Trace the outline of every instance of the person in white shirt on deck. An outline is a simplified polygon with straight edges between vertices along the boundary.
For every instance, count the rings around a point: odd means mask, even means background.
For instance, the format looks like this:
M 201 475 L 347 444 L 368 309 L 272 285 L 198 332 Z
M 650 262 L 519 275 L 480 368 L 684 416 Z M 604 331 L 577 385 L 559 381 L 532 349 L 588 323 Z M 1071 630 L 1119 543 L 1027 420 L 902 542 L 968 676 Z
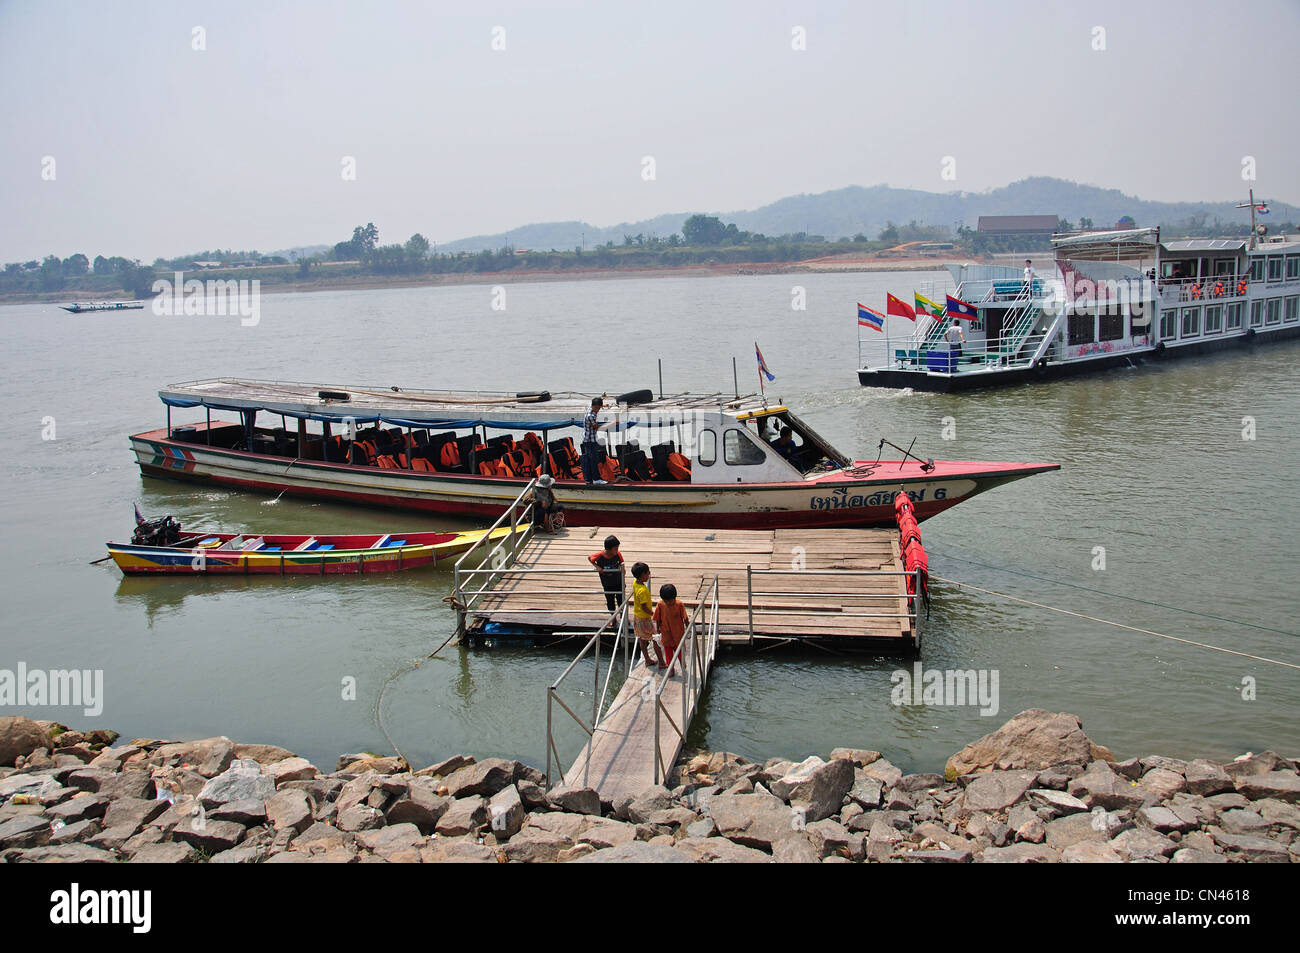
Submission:
M 1035 275 L 1031 260 L 1025 259 L 1024 280 L 1026 292 L 1031 294 L 1032 290 L 1032 285 Z
M 966 342 L 966 340 L 958 322 L 958 319 L 954 318 L 950 326 L 944 334 L 945 339 L 949 345 L 950 350 L 954 357 L 954 361 L 960 358 L 962 347 Z

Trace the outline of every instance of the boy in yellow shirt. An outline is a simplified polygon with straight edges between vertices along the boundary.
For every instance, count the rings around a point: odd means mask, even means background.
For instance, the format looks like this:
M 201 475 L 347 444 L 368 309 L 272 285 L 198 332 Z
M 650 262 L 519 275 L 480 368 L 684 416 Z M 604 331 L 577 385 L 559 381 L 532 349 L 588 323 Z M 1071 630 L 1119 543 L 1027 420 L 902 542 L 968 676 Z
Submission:
M 652 660 L 658 667 L 663 664 L 653 640 L 654 628 L 652 604 L 649 586 L 650 570 L 645 562 L 637 562 L 632 566 L 631 571 L 634 578 L 633 591 L 633 633 L 640 643 L 646 666 L 650 667 Z

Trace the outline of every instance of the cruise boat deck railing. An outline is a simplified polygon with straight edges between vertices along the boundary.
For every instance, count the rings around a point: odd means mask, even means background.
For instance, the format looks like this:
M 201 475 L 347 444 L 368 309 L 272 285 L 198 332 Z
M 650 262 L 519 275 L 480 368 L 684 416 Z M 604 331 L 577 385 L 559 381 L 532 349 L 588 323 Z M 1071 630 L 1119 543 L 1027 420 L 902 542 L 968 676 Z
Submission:
M 1168 306 L 1187 303 L 1200 304 L 1243 300 L 1248 292 L 1250 280 L 1248 275 L 1233 276 L 1223 275 L 1207 278 L 1161 279 L 1158 282 L 1161 306 Z M 1216 284 L 1220 282 L 1224 286 L 1220 289 Z

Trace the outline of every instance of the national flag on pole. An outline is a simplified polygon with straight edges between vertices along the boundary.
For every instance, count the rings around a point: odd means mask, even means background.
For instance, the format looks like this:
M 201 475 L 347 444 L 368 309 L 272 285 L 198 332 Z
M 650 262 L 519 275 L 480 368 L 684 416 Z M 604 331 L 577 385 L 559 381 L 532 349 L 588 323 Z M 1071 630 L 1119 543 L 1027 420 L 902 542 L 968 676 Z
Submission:
M 978 309 L 974 305 L 947 294 L 946 299 L 946 312 L 948 316 L 973 321 L 978 319 Z
M 934 302 L 918 293 L 914 293 L 915 303 L 915 311 L 919 314 L 924 314 L 936 319 L 940 319 L 944 317 L 944 313 L 942 308 Z
M 910 320 L 915 320 L 915 312 L 912 306 L 903 301 L 891 294 L 887 294 L 887 304 L 886 313 L 890 315 L 895 315 L 905 317 Z
M 885 322 L 885 315 L 875 311 L 859 303 L 858 306 L 858 323 L 860 327 L 867 327 L 877 331 L 883 331 L 883 327 Z
M 773 381 L 775 378 L 768 368 L 761 352 L 756 343 L 755 346 L 758 368 L 761 374 L 765 375 L 768 381 Z
M 133 504 L 135 521 L 138 526 L 146 522 L 145 518 L 139 509 L 138 504 Z
M 1259 205 L 1256 210 L 1258 215 L 1266 215 L 1270 213 L 1269 208 L 1265 205 Z

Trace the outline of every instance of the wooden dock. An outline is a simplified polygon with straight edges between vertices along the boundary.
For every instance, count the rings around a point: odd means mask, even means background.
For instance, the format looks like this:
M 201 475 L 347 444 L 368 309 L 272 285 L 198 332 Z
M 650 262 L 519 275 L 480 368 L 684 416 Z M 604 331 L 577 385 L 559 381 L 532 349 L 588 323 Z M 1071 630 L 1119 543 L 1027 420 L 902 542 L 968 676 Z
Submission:
M 501 570 L 467 614 L 466 629 L 470 639 L 486 633 L 539 632 L 561 635 L 568 631 L 589 633 L 600 628 L 609 615 L 597 575 L 587 561 L 609 534 L 619 537 L 626 567 L 643 560 L 652 568 L 651 591 L 657 603 L 659 586 L 672 582 L 689 609 L 697 604 L 716 576 L 719 581 L 718 640 L 723 644 L 754 644 L 760 640 L 833 640 L 876 649 L 908 651 L 918 647 L 915 616 L 908 604 L 897 531 L 884 529 L 746 530 L 586 527 L 566 529 L 555 535 L 532 535 L 520 548 L 516 559 Z M 586 572 L 551 572 L 578 569 Z

